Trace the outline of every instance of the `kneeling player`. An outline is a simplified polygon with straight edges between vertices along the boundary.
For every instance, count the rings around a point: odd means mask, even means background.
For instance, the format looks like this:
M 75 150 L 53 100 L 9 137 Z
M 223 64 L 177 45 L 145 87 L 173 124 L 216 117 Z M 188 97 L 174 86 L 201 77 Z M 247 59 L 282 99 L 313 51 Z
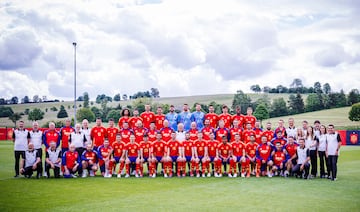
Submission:
M 98 155 L 96 151 L 94 150 L 93 149 L 91 144 L 87 144 L 86 146 L 86 150 L 82 153 L 81 160 L 82 160 L 81 162 L 83 171 L 82 176 L 83 178 L 87 177 L 89 171 L 91 177 L 94 177 L 96 172 L 98 169 L 97 162 L 98 164 Z
M 231 142 L 232 150 L 232 154 L 230 160 L 230 169 L 229 173 L 234 177 L 237 177 L 237 164 L 239 165 L 238 167 L 242 177 L 245 177 L 246 171 L 246 166 L 245 149 L 245 145 L 244 143 L 240 141 L 240 136 L 237 132 L 235 135 L 235 140 L 232 144 Z M 240 167 L 240 163 L 241 165 L 241 170 Z
M 126 161 L 125 159 L 126 167 L 126 173 L 125 177 L 127 178 L 130 177 L 130 165 L 136 164 L 135 165 L 135 172 L 136 172 L 135 176 L 138 177 L 142 177 L 143 175 L 144 174 L 140 173 L 140 149 L 138 144 L 136 143 L 135 142 L 135 137 L 132 133 L 132 135 L 130 135 L 130 143 L 127 144 L 126 149 Z
M 70 144 L 69 149 L 69 150 L 64 153 L 63 156 L 62 160 L 62 164 L 64 168 L 64 178 L 76 178 L 76 172 L 80 171 L 81 167 L 80 162 L 80 157 L 77 151 L 75 151 L 76 148 L 74 144 Z
M 261 175 L 264 176 L 265 176 L 267 173 L 268 177 L 272 177 L 271 168 L 273 164 L 273 162 L 271 159 L 272 148 L 268 143 L 267 138 L 266 136 L 262 136 L 261 139 L 261 143 L 257 148 L 257 153 L 256 151 L 257 157 L 257 158 L 260 162 L 260 167 Z M 268 170 L 269 167 L 269 172 Z
M 109 144 L 109 143 L 108 139 L 105 139 L 104 143 L 98 148 L 98 152 L 99 164 L 102 176 L 107 178 L 111 178 L 112 176 L 113 167 L 113 163 L 111 160 L 111 155 L 113 151 L 112 147 Z
M 56 143 L 57 142 L 54 141 L 50 142 L 50 147 L 46 152 L 45 167 L 45 171 L 47 174 L 47 178 L 50 178 L 50 169 L 53 169 L 55 178 L 59 178 L 60 176 L 61 158 L 61 150 L 57 148 L 56 147 Z
M 285 165 L 287 161 L 286 160 L 286 156 L 283 150 L 282 146 L 280 142 L 276 143 L 276 150 L 273 156 L 273 160 L 274 164 L 272 168 L 272 170 L 275 174 L 276 175 L 284 176 Z M 281 173 L 278 173 L 279 172 Z
M 121 136 L 122 135 L 118 134 L 116 136 L 116 142 L 114 142 L 112 146 L 113 148 L 113 156 L 111 159 L 112 163 L 114 166 L 114 172 L 116 169 L 116 164 L 120 163 L 119 168 L 119 169 L 117 173 L 117 177 L 120 178 L 121 178 L 121 172 L 123 171 L 125 164 L 125 152 L 126 144 L 121 140 Z

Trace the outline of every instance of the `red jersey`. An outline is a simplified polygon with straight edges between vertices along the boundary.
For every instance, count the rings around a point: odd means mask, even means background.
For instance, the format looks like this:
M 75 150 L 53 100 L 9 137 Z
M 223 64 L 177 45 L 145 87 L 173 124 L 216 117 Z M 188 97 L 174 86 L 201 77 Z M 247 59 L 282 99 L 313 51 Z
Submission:
M 219 118 L 217 114 L 215 113 L 207 113 L 206 115 L 205 113 L 204 120 L 208 119 L 209 121 L 210 119 L 210 126 L 214 129 L 218 128 L 217 127 L 218 122 Z
M 254 128 L 253 130 L 255 133 L 256 142 L 259 144 L 263 143 L 261 142 L 262 130 L 261 128 Z M 270 141 L 272 140 L 267 140 Z
M 204 127 L 202 130 L 204 140 L 210 140 L 210 136 L 209 136 L 211 132 L 214 133 L 214 128 L 213 128 L 209 126 L 210 127 Z
M 275 147 L 276 143 L 280 143 L 282 147 L 283 146 L 286 145 L 287 142 L 288 141 L 283 138 L 274 138 L 271 142 Z
M 169 127 L 165 128 L 162 128 L 160 131 L 162 136 L 162 140 L 167 143 L 171 138 L 171 133 L 174 131 Z
M 264 160 L 266 161 L 270 160 L 272 149 L 270 145 L 266 144 L 260 144 L 257 149 L 257 155 L 260 160 Z
M 218 146 L 219 155 L 223 158 L 228 158 L 230 156 L 230 152 L 232 149 L 231 145 L 229 143 L 223 144 L 225 143 L 220 143 Z
M 254 128 L 255 127 L 256 117 L 252 115 L 246 115 L 244 120 L 245 120 L 244 124 L 246 125 L 246 123 L 250 123 L 252 128 Z
M 179 156 L 179 147 L 182 145 L 176 140 L 174 141 L 172 140 L 171 139 L 167 145 L 168 150 L 169 148 L 169 156 Z
M 44 132 L 43 137 L 43 142 L 47 149 L 50 145 L 50 142 L 53 141 L 55 141 L 57 144 L 57 148 L 60 144 L 60 134 L 55 130 L 48 130 Z
M 110 145 L 112 145 L 116 140 L 116 136 L 119 131 L 119 129 L 114 127 L 110 127 L 106 129 L 107 137 L 109 141 Z
M 113 148 L 113 156 L 116 157 L 120 157 L 123 155 L 123 151 L 126 149 L 126 144 L 123 142 L 117 143 L 119 142 L 115 142 L 115 144 L 114 142 L 112 146 Z
M 165 119 L 165 115 L 161 114 L 162 115 L 156 114 L 155 117 L 155 125 L 157 130 L 161 130 L 162 126 L 163 128 L 163 123 Z
M 293 143 L 292 146 L 289 142 L 289 144 L 286 144 L 284 148 L 285 148 L 286 151 L 289 156 L 290 159 L 294 154 L 296 154 L 297 149 L 298 145 L 297 143 Z
M 283 138 L 286 138 L 287 136 L 286 132 L 286 128 L 285 127 L 279 128 L 280 127 L 276 128 L 274 132 L 275 132 L 275 137 L 277 137 L 277 133 L 280 131 Z
M 243 156 L 243 155 L 245 148 L 245 144 L 242 142 L 234 142 L 230 145 L 232 146 L 232 150 L 233 156 L 239 157 Z
M 136 123 L 140 120 L 141 121 L 143 121 L 141 117 L 131 117 L 129 120 L 129 128 L 134 129 L 136 127 Z
M 122 129 L 123 128 L 123 124 L 126 122 L 129 122 L 130 117 L 128 116 L 124 116 L 120 118 L 119 119 L 118 123 L 119 129 Z
M 192 141 L 190 140 L 187 140 L 183 141 L 184 152 L 184 156 L 192 157 L 190 156 L 192 156 L 192 152 L 193 146 L 194 146 Z
M 282 163 L 286 161 L 286 157 L 283 151 L 276 151 L 273 156 L 273 161 L 276 166 L 280 166 Z
M 133 134 L 133 131 L 130 129 L 129 128 L 125 129 L 124 128 L 120 130 L 121 137 L 122 141 L 126 144 L 130 142 L 130 135 Z
M 69 138 L 71 133 L 74 132 L 74 128 L 73 128 L 69 126 L 70 127 L 65 127 L 61 128 L 60 133 L 61 140 L 62 146 L 62 148 L 68 148 L 69 146 Z
M 150 142 L 154 142 L 156 139 L 157 130 L 148 130 L 147 134 L 148 136 L 148 141 Z
M 140 146 L 139 144 L 141 151 L 142 149 L 142 154 L 143 158 L 149 158 L 152 145 L 152 143 L 148 141 L 149 142 L 144 142 L 144 141 L 140 143 Z
M 201 140 L 198 140 L 194 142 L 194 147 L 196 148 L 197 156 L 200 157 L 204 157 L 205 155 L 205 148 L 207 145 L 207 143 L 203 140 L 199 141 Z
M 166 146 L 165 142 L 161 141 L 155 141 L 153 144 L 153 152 L 154 156 L 159 157 L 163 157 L 165 152 Z
M 242 141 L 246 144 L 250 142 L 250 136 L 251 134 L 255 134 L 256 133 L 252 130 L 244 130 L 242 134 Z
M 139 145 L 136 143 L 129 143 L 126 145 L 127 155 L 129 157 L 138 157 L 140 148 L 139 149 Z
M 234 128 L 234 127 L 230 129 L 230 140 L 231 142 L 235 141 L 235 135 L 238 134 L 239 134 L 240 138 L 241 138 L 242 134 L 242 132 L 241 128 Z
M 222 142 L 222 137 L 224 136 L 228 138 L 230 134 L 229 130 L 226 128 L 218 128 L 215 133 L 215 137 L 217 141 Z
M 256 142 L 252 143 L 250 142 L 246 144 L 245 150 L 247 155 L 252 158 L 256 156 L 256 152 L 258 144 Z
M 232 124 L 234 120 L 238 120 L 239 124 L 239 127 L 242 128 L 244 127 L 245 120 L 245 116 L 241 114 L 240 115 L 236 115 L 236 114 L 232 116 L 232 118 L 231 122 Z
M 134 131 L 133 129 L 135 137 L 135 141 L 138 145 L 142 140 L 143 142 L 143 139 L 144 135 L 148 132 L 146 128 L 143 128 L 135 127 Z
M 70 151 L 66 151 L 63 155 L 62 161 L 62 165 L 66 166 L 68 169 L 72 169 L 75 165 L 75 162 L 79 164 L 80 164 L 80 158 L 77 151 L 72 152 Z
M 188 138 L 192 141 L 194 141 L 198 139 L 198 130 L 196 129 L 191 129 L 187 132 L 190 134 L 190 138 Z
M 145 112 L 147 111 L 143 112 L 140 116 L 142 118 L 143 122 L 143 126 L 146 128 L 150 128 L 150 124 L 151 122 L 155 122 L 155 115 L 154 113 L 149 111 L 150 112 Z
M 263 131 L 262 135 L 265 135 L 266 136 L 268 141 L 271 141 L 273 139 L 274 133 L 272 130 L 265 130 L 267 131 Z
M 98 149 L 99 159 L 103 160 L 102 159 L 110 157 L 113 150 L 111 146 L 106 147 L 102 145 L 102 147 L 101 145 Z
M 102 145 L 103 145 L 105 137 L 107 137 L 106 132 L 106 128 L 105 128 L 101 126 L 99 127 L 95 126 L 95 127 L 91 129 L 91 131 L 90 135 L 93 141 L 93 145 L 97 147 L 101 146 Z
M 230 128 L 231 124 L 231 122 L 232 118 L 230 114 L 226 113 L 228 114 L 225 114 L 223 113 L 219 115 L 219 120 L 223 120 L 224 122 L 224 127 L 226 128 Z
M 87 151 L 87 150 L 83 152 L 82 155 L 81 160 L 86 161 L 90 161 L 94 164 L 96 164 L 98 162 L 98 158 L 97 153 L 95 150 Z
M 208 156 L 210 157 L 214 157 L 216 156 L 217 148 L 217 147 L 219 143 L 217 140 L 213 140 L 212 142 L 211 140 L 207 142 L 208 152 Z

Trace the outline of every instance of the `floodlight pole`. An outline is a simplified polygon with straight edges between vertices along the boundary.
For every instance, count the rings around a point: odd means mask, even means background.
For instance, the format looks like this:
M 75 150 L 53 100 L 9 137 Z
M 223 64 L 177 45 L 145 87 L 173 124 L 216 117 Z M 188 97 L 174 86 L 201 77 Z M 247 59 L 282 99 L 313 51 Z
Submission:
M 73 42 L 74 50 L 74 128 L 76 124 L 76 107 L 77 109 L 76 102 L 76 47 L 77 43 L 75 42 Z

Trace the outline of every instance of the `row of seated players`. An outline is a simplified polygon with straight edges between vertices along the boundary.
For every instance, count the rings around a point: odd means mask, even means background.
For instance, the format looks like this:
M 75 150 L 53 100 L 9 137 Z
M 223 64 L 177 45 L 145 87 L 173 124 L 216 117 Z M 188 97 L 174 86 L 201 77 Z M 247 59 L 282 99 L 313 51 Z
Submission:
M 236 133 L 234 142 L 229 142 L 227 137 L 223 136 L 220 143 L 216 138 L 213 132 L 209 133 L 210 140 L 203 140 L 203 132 L 198 132 L 198 139 L 194 141 L 190 140 L 190 133 L 185 133 L 185 139 L 182 143 L 176 140 L 176 133 L 172 131 L 170 141 L 167 142 L 163 141 L 161 133 L 157 133 L 155 142 L 150 142 L 147 135 L 145 134 L 141 143 L 136 143 L 135 135 L 130 135 L 130 143 L 123 142 L 120 134 L 116 134 L 116 140 L 111 146 L 107 138 L 102 145 L 94 149 L 92 145 L 88 143 L 85 150 L 80 149 L 71 144 L 69 149 L 61 156 L 60 150 L 56 149 L 56 143 L 52 141 L 46 155 L 46 166 L 47 176 L 50 177 L 49 169 L 54 169 L 55 177 L 59 177 L 60 167 L 62 164 L 64 168 L 64 177 L 75 177 L 77 172 L 83 177 L 94 176 L 99 168 L 103 177 L 112 177 L 113 174 L 120 178 L 125 166 L 125 177 L 130 177 L 130 167 L 134 169 L 136 177 L 142 177 L 144 173 L 144 166 L 147 166 L 148 177 L 156 177 L 158 170 L 158 164 L 160 163 L 165 177 L 171 177 L 174 173 L 179 177 L 185 177 L 187 172 L 189 176 L 209 176 L 221 177 L 224 173 L 231 177 L 238 177 L 236 176 L 249 177 L 251 173 L 259 177 L 260 175 L 272 177 L 274 174 L 283 176 L 287 176 L 292 173 L 301 174 L 303 170 L 309 172 L 303 168 L 305 167 L 297 166 L 297 149 L 298 145 L 295 141 L 293 136 L 289 136 L 286 143 L 277 142 L 274 138 L 271 143 L 265 135 L 261 135 L 261 144 L 256 143 L 256 138 L 255 134 L 249 134 L 250 141 L 247 143 L 242 142 L 239 134 Z M 115 171 L 118 163 L 119 165 L 118 172 Z M 300 144 L 305 142 L 300 139 Z M 57 155 L 53 158 L 49 155 Z

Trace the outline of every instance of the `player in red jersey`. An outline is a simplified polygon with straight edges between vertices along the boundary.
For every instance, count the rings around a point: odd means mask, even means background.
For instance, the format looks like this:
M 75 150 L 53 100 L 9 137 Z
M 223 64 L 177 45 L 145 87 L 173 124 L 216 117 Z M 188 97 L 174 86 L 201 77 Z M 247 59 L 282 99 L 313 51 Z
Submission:
M 120 178 L 121 178 L 121 172 L 123 171 L 125 164 L 125 159 L 126 144 L 121 140 L 121 136 L 122 135 L 118 134 L 116 136 L 116 142 L 114 142 L 112 146 L 113 150 L 113 156 L 111 159 L 113 166 L 115 172 L 116 168 L 116 164 L 120 163 L 119 164 L 119 169 L 117 173 L 117 177 Z
M 104 140 L 107 136 L 106 132 L 106 128 L 102 126 L 102 123 L 101 118 L 97 118 L 96 121 L 96 126 L 91 129 L 91 133 L 90 134 L 92 141 L 92 143 L 94 150 L 97 150 L 102 144 L 103 146 Z
M 247 110 L 247 115 L 245 117 L 245 122 L 243 123 L 247 123 L 245 124 L 249 123 L 251 124 L 251 128 L 254 128 L 255 127 L 256 117 L 252 115 L 253 111 L 254 110 L 250 107 L 248 107 Z
M 81 158 L 82 170 L 83 168 L 82 176 L 83 178 L 87 177 L 89 171 L 91 177 L 94 177 L 96 172 L 98 169 L 97 162 L 98 164 L 98 155 L 96 151 L 92 149 L 92 145 L 90 143 L 86 145 L 86 150 L 82 153 Z
M 273 138 L 274 132 L 271 130 L 272 126 L 270 122 L 267 122 L 266 125 L 266 129 L 267 130 L 263 131 L 262 136 L 266 136 L 268 141 L 271 141 Z
M 143 127 L 143 123 L 139 120 L 136 124 L 136 126 L 133 131 L 135 136 L 135 141 L 138 145 L 143 139 L 143 136 L 148 133 L 148 130 L 147 129 Z
M 250 134 L 250 142 L 246 144 L 245 151 L 246 151 L 247 163 L 247 176 L 245 177 L 250 177 L 250 173 L 251 173 L 255 174 L 255 170 L 256 170 L 256 177 L 259 177 L 260 167 L 261 163 L 260 160 L 258 160 L 256 156 L 256 152 L 258 144 L 255 141 L 255 134 L 253 133 L 254 134 Z M 252 170 L 254 171 L 251 171 Z
M 160 105 L 157 109 L 157 114 L 155 116 L 155 122 L 156 130 L 161 130 L 162 126 L 163 128 L 163 123 L 165 119 L 165 114 L 164 116 L 162 108 Z
M 195 141 L 198 139 L 198 131 L 196 122 L 191 122 L 191 127 L 188 132 L 190 135 L 190 140 L 194 142 Z
M 65 121 L 65 126 L 60 129 L 61 144 L 62 152 L 64 152 L 68 150 L 69 148 L 69 138 L 71 133 L 75 131 L 73 127 L 71 127 L 71 121 L 68 117 Z
M 292 158 L 296 153 L 298 145 L 299 146 L 295 141 L 293 136 L 289 136 L 288 138 L 288 142 L 283 148 L 285 152 L 287 159 L 288 159 L 286 163 L 286 167 L 287 169 L 284 174 L 286 175 L 284 176 L 288 176 L 293 167 L 293 165 L 294 167 L 297 163 L 296 159 L 292 160 L 289 159 Z
M 115 119 L 111 118 L 109 120 L 109 127 L 106 129 L 107 137 L 111 146 L 112 146 L 112 145 L 116 140 L 116 136 L 119 132 L 119 129 L 114 126 L 114 120 Z
M 152 152 L 151 150 L 153 161 L 155 164 L 154 170 L 152 171 L 153 175 L 152 177 L 156 177 L 158 167 L 158 163 L 162 163 L 164 161 L 163 158 L 167 156 L 166 151 L 166 143 L 162 140 L 162 136 L 160 132 L 158 132 L 155 143 L 154 141 L 152 145 Z
M 222 142 L 222 137 L 224 136 L 228 138 L 229 140 L 230 134 L 229 129 L 225 127 L 225 124 L 223 120 L 219 120 L 219 127 L 215 132 L 215 136 L 216 140 L 219 140 L 217 141 Z
M 230 128 L 229 132 L 230 130 L 230 142 L 236 141 L 235 140 L 235 135 L 238 135 L 236 134 L 241 135 L 242 133 L 242 129 L 240 127 L 239 122 L 236 118 L 233 122 L 233 126 L 234 127 Z
M 174 164 L 177 169 L 175 167 L 175 169 L 177 172 L 178 178 L 180 175 L 180 170 L 181 170 L 179 162 L 179 158 L 181 149 L 180 150 L 181 144 L 180 142 L 176 140 L 176 134 L 177 133 L 173 132 L 171 134 L 171 140 L 168 142 L 167 147 L 167 154 L 168 156 L 165 162 L 164 163 L 164 177 L 172 177 L 174 168 L 173 170 Z
M 205 114 L 204 119 L 205 120 L 209 120 L 210 122 L 210 126 L 214 129 L 218 128 L 217 127 L 217 126 L 219 119 L 218 115 L 214 112 L 215 110 L 214 111 L 214 107 L 213 105 L 209 105 L 209 113 Z
M 162 140 L 166 143 L 171 139 L 171 134 L 173 131 L 173 129 L 169 127 L 169 121 L 167 120 L 165 120 L 163 124 L 164 124 L 163 128 L 160 131 L 160 132 L 162 136 Z
M 145 110 L 140 116 L 143 122 L 143 126 L 148 129 L 150 128 L 150 124 L 151 122 L 155 122 L 155 115 L 154 113 L 149 110 L 151 110 L 151 106 L 148 104 L 145 105 Z
M 219 121 L 222 120 L 224 121 L 224 127 L 228 129 L 230 128 L 231 124 L 232 117 L 228 112 L 228 107 L 225 105 L 223 105 L 222 108 L 222 114 L 219 115 L 218 118 L 219 116 Z
M 155 126 L 155 123 L 153 122 L 151 123 L 150 124 L 150 128 L 148 130 L 147 134 L 149 142 L 154 142 L 156 139 L 156 135 L 158 132 L 158 131 Z
M 260 121 L 256 121 L 255 123 L 255 127 L 253 129 L 254 132 L 256 137 L 256 142 L 259 144 L 261 144 L 261 139 L 263 130 L 262 129 L 260 125 Z
M 247 123 L 246 126 L 245 130 L 242 133 L 242 139 L 245 144 L 249 143 L 250 141 L 250 135 L 253 134 L 255 135 L 255 133 L 253 129 L 251 127 L 251 123 Z
M 193 141 L 190 140 L 190 134 L 187 132 L 185 135 L 185 140 L 183 141 L 184 155 L 186 159 L 186 162 L 185 164 L 184 164 L 186 167 L 186 163 L 189 165 L 188 166 L 189 174 L 192 178 L 194 175 L 193 171 L 195 167 L 196 166 L 194 154 L 194 150 L 193 145 L 194 147 Z M 184 168 L 183 166 L 183 170 L 185 170 L 185 167 Z
M 216 156 L 218 160 L 216 160 L 215 165 L 215 177 L 222 177 L 222 164 L 224 167 L 225 175 L 227 170 L 227 165 L 229 162 L 230 157 L 232 153 L 231 154 L 232 149 L 231 145 L 228 142 L 228 138 L 225 136 L 223 136 L 222 139 L 222 143 L 219 144 L 217 148 L 217 156 Z M 230 174 L 229 175 L 229 177 L 232 177 Z
M 141 159 L 140 154 L 140 149 L 139 145 L 135 142 L 135 135 L 130 135 L 130 144 L 129 142 L 126 146 L 126 158 L 125 162 L 126 166 L 126 173 L 125 178 L 131 177 L 130 176 L 130 166 L 131 164 L 135 164 L 135 176 L 136 178 L 144 176 L 142 175 L 144 174 L 140 172 L 140 163 Z
M 205 156 L 207 155 L 207 144 L 205 140 L 203 138 L 203 133 L 199 131 L 197 136 L 198 138 L 194 143 L 194 153 L 196 173 L 196 177 L 200 177 L 200 164 L 201 162 L 201 167 L 202 177 L 205 177 L 205 172 L 209 173 L 209 170 L 206 170 L 206 167 L 208 167 L 208 164 L 206 163 L 209 163 Z
M 214 134 L 214 129 L 212 126 L 211 128 L 210 121 L 209 119 L 205 119 L 204 123 L 204 127 L 201 131 L 203 134 L 204 141 L 205 139 L 206 141 L 210 140 L 210 136 L 209 136 L 212 131 Z
M 150 177 L 155 173 L 153 173 L 155 166 L 155 162 L 151 157 L 152 146 L 152 142 L 150 142 L 147 134 L 146 133 L 143 137 L 143 141 L 141 142 L 139 146 L 140 148 L 140 172 L 143 173 L 144 168 L 144 165 L 147 165 L 148 175 Z
M 278 131 L 279 132 L 281 132 L 281 136 L 282 138 L 286 138 L 287 136 L 286 132 L 286 128 L 285 128 L 283 119 L 280 119 L 278 122 L 278 127 L 274 130 L 275 134 L 274 132 L 274 137 L 277 138 Z
M 271 143 L 274 147 L 276 143 L 280 143 L 282 146 L 282 147 L 286 145 L 287 141 L 283 136 L 282 138 L 282 131 L 277 131 L 276 133 L 276 137 L 274 137 L 271 141 Z
M 124 122 L 123 125 L 122 129 L 119 132 L 121 136 L 122 141 L 126 144 L 130 142 L 130 135 L 135 133 L 133 131 L 133 130 L 129 128 L 129 126 L 128 122 Z
M 102 176 L 108 178 L 112 177 L 113 166 L 113 162 L 111 160 L 111 155 L 113 151 L 113 148 L 109 145 L 109 141 L 106 139 L 105 138 L 103 145 L 99 146 L 98 150 L 99 164 Z
M 276 175 L 284 176 L 284 171 L 286 166 L 285 165 L 287 161 L 286 156 L 280 143 L 276 143 L 276 149 L 274 153 L 273 154 L 273 163 L 274 163 L 272 167 L 272 172 Z M 280 172 L 280 173 L 277 172 L 281 171 Z M 286 174 L 285 176 L 287 176 Z
M 57 148 L 60 144 L 60 134 L 56 131 L 55 124 L 52 122 L 50 122 L 49 125 L 49 129 L 43 133 L 42 137 L 43 141 L 44 146 L 45 144 L 46 150 L 49 148 L 51 140 L 56 142 L 56 146 Z
M 136 108 L 135 110 L 134 108 L 133 115 L 129 120 L 129 128 L 134 129 L 136 126 L 136 124 L 139 120 L 143 122 L 142 118 L 139 116 L 139 112 Z
M 266 136 L 262 136 L 261 139 L 261 144 L 257 147 L 256 156 L 257 158 L 260 162 L 260 167 L 261 175 L 264 176 L 265 176 L 267 173 L 268 177 L 272 177 L 272 173 L 271 172 L 273 163 L 271 154 L 273 150 L 272 146 L 269 145 L 267 140 Z
M 130 110 L 126 108 L 127 109 L 123 109 L 121 113 L 121 118 L 119 118 L 118 125 L 119 129 L 121 129 L 122 128 L 124 123 L 127 122 L 129 122 L 130 116 Z
M 240 128 L 244 128 L 245 126 L 244 127 L 245 121 L 245 117 L 242 113 L 241 115 L 241 107 L 238 105 L 237 104 L 235 111 L 236 109 L 236 114 L 232 116 L 232 120 L 231 123 L 235 122 L 234 121 L 234 120 L 238 120 L 239 129 Z
M 207 153 L 206 158 L 208 162 L 208 163 L 205 164 L 207 165 L 206 170 L 208 170 L 208 172 L 207 177 L 211 177 L 210 166 L 211 163 L 212 167 L 212 171 L 214 171 L 214 161 L 216 157 L 217 151 L 217 147 L 219 144 L 219 143 L 216 139 L 215 141 L 215 136 L 213 132 L 212 131 L 209 135 L 210 139 L 207 143 Z
M 70 144 L 69 149 L 69 150 L 64 153 L 62 159 L 62 164 L 64 167 L 64 178 L 76 178 L 75 174 L 80 170 L 80 157 L 77 151 L 75 151 L 76 148 L 74 144 Z
M 230 161 L 230 169 L 229 174 L 233 176 L 233 177 L 237 177 L 237 163 L 238 165 L 239 173 L 241 173 L 241 177 L 245 177 L 246 171 L 246 164 L 245 149 L 246 145 L 239 139 L 241 139 L 240 134 L 234 134 L 235 138 L 234 142 L 231 143 L 232 149 Z M 240 167 L 240 163 L 241 165 L 241 170 Z

